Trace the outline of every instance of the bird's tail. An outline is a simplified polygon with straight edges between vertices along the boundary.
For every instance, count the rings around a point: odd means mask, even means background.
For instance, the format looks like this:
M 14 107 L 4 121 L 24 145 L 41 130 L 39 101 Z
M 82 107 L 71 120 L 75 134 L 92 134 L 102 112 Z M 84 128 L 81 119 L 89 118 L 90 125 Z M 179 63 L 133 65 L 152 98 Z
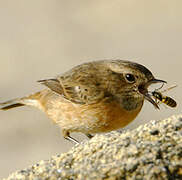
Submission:
M 0 110 L 7 110 L 17 107 L 26 106 L 24 105 L 33 106 L 40 108 L 40 104 L 38 100 L 38 96 L 39 97 L 41 93 L 39 92 L 36 93 L 26 97 L 13 99 L 2 103 L 0 103 Z
M 24 106 L 25 105 L 22 101 L 21 103 L 21 99 L 17 99 L 19 98 L 11 100 L 1 103 L 0 104 L 0 110 L 6 110 L 11 109 L 17 107 Z

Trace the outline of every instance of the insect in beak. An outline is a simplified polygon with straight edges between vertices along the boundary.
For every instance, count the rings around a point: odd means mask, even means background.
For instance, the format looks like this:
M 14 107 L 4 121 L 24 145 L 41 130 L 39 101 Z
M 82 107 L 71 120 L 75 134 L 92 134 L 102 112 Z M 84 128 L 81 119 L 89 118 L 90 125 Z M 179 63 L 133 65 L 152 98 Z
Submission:
M 151 95 L 151 94 L 148 93 L 148 89 L 147 89 L 151 84 L 158 83 L 168 83 L 166 81 L 157 79 L 153 79 L 149 81 L 145 84 L 144 85 L 140 85 L 139 88 L 139 92 L 144 95 L 144 98 L 154 105 L 155 108 L 159 109 L 159 108 L 158 104 L 154 101 Z
M 151 95 L 147 93 L 145 93 L 144 96 L 144 98 L 154 105 L 155 108 L 160 109 L 157 103 L 153 100 Z

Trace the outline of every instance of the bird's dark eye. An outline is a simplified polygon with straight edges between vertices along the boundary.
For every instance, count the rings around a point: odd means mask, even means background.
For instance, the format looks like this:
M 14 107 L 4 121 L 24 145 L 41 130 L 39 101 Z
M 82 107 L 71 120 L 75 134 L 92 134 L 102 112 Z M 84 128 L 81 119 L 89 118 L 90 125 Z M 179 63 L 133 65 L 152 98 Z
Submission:
M 133 83 L 135 82 L 135 76 L 132 74 L 125 74 L 125 79 L 128 81 L 126 82 Z

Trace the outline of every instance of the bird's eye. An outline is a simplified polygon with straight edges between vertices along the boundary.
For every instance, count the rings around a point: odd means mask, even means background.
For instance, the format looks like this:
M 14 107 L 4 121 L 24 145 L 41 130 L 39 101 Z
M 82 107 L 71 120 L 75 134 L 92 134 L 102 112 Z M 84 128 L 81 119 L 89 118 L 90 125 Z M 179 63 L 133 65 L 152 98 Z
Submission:
M 128 81 L 126 82 L 133 83 L 135 82 L 135 76 L 132 74 L 125 74 L 125 79 Z

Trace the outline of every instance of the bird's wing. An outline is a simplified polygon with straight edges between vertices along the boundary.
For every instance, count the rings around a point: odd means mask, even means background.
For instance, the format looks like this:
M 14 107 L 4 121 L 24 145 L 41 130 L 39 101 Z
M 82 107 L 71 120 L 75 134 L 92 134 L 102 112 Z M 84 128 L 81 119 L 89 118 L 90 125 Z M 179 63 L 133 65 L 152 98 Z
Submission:
M 63 89 L 61 85 L 57 79 L 46 79 L 44 80 L 39 80 L 38 82 L 46 86 L 52 90 L 53 91 L 59 94 L 63 94 Z
M 53 79 L 48 79 L 37 81 L 51 89 L 53 91 L 63 96 L 67 99 L 75 103 L 84 104 L 91 104 L 96 102 L 104 97 L 104 92 L 98 86 L 98 84 L 94 78 L 94 80 L 91 78 L 82 76 L 81 78 L 71 78 L 65 79 L 61 77 L 60 77 Z

